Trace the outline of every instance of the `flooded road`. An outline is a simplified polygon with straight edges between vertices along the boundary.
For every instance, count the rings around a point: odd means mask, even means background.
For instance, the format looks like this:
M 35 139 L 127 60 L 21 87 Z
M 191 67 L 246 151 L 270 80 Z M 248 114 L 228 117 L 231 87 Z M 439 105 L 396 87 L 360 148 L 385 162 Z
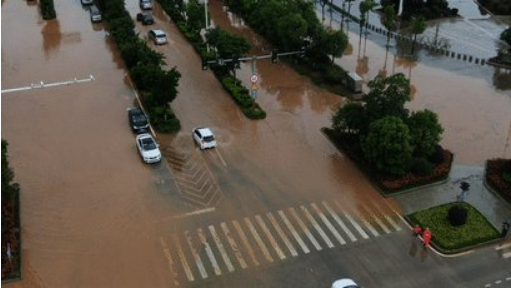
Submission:
M 157 135 L 166 161 L 154 166 L 143 165 L 135 150 L 134 139 L 127 122 L 126 109 L 135 105 L 135 97 L 121 61 L 102 24 L 91 24 L 87 13 L 78 1 L 57 3 L 58 20 L 42 21 L 37 6 L 18 1 L 6 0 L 2 4 L 2 90 L 44 81 L 48 83 L 95 75 L 93 82 L 2 95 L 2 138 L 9 142 L 10 161 L 22 190 L 23 281 L 7 285 L 11 287 L 180 287 L 184 278 L 192 279 L 185 266 L 178 271 L 178 262 L 189 257 L 199 266 L 194 245 L 205 245 L 200 236 L 194 241 L 177 237 L 188 232 L 201 235 L 197 227 L 224 229 L 221 223 L 247 223 L 246 218 L 269 212 L 289 211 L 306 203 L 323 201 L 364 214 L 367 204 L 386 203 L 388 210 L 399 209 L 392 200 L 384 201 L 358 169 L 323 136 L 319 129 L 330 125 L 332 112 L 347 99 L 315 87 L 308 78 L 299 75 L 284 64 L 259 61 L 256 66 L 259 77 L 258 102 L 268 114 L 267 119 L 258 121 L 248 120 L 225 92 L 211 72 L 202 70 L 199 57 L 157 5 L 153 11 L 158 26 L 168 32 L 170 44 L 152 48 L 165 55 L 166 68 L 176 66 L 182 75 L 178 95 L 172 106 L 182 124 L 182 130 L 176 135 Z M 410 76 L 415 92 L 410 109 L 430 109 L 437 112 L 445 128 L 443 145 L 455 153 L 457 163 L 482 165 L 487 158 L 511 155 L 504 152 L 511 116 L 511 100 L 509 89 L 497 90 L 488 78 L 455 73 L 389 55 L 385 66 L 385 51 L 369 40 L 365 49 L 359 49 L 357 35 L 349 34 L 353 52 L 339 61 L 346 69 L 359 71 L 365 79 L 371 79 L 384 68 Z M 213 0 L 209 8 L 216 25 L 249 39 L 254 43 L 250 54 L 269 54 L 270 46 L 243 25 L 242 21 L 224 11 L 219 2 Z M 219 146 L 216 150 L 199 151 L 191 140 L 191 129 L 200 125 L 210 126 L 217 135 Z M 246 85 L 250 84 L 251 63 L 246 62 L 237 73 Z M 265 283 L 272 282 L 261 270 L 249 270 L 248 275 Z M 187 172 L 197 180 L 195 187 L 212 187 L 202 196 L 185 177 Z M 125 4 L 133 18 L 139 12 L 138 1 L 130 0 Z M 136 25 L 142 36 L 151 28 Z M 209 255 L 202 249 L 203 260 Z M 254 255 L 260 262 L 264 255 Z

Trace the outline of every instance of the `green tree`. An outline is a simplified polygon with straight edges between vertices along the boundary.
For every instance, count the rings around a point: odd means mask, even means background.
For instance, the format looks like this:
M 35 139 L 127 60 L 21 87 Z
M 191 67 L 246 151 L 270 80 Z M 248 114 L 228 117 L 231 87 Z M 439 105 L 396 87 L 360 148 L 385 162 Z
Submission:
M 217 56 L 222 59 L 232 59 L 236 56 L 241 56 L 247 53 L 250 49 L 250 44 L 245 38 L 229 34 L 229 33 L 217 27 L 218 28 L 211 29 L 207 32 L 206 37 L 207 40 L 210 45 L 216 48 Z M 236 69 L 236 63 L 230 62 L 226 63 L 227 68 L 233 71 Z
M 387 116 L 370 124 L 369 130 L 367 135 L 361 138 L 361 145 L 365 158 L 379 170 L 392 175 L 402 176 L 407 172 L 412 156 L 413 148 L 410 143 L 411 139 L 408 127 L 400 118 L 392 116 Z
M 393 5 L 388 5 L 384 7 L 384 18 L 383 23 L 384 27 L 388 30 L 386 44 L 387 49 L 389 46 L 390 36 L 390 32 L 395 31 L 397 28 L 397 17 L 395 9 Z
M 201 28 L 205 27 L 205 21 L 204 8 L 201 4 L 200 6 L 197 1 L 189 1 L 187 5 L 186 6 L 187 17 L 187 22 L 190 27 L 197 31 L 201 30 Z
M 442 134 L 444 130 L 440 123 L 439 124 L 437 115 L 433 112 L 427 109 L 421 111 L 413 112 L 408 119 L 407 124 L 410 130 L 411 139 L 411 143 L 414 148 L 414 155 L 417 157 L 429 158 L 435 151 L 436 145 L 440 142 Z
M 366 20 L 368 23 L 369 17 L 369 12 L 374 10 L 373 9 L 378 5 L 373 1 L 375 0 L 362 0 L 359 5 L 359 9 L 361 14 L 360 27 L 360 39 L 362 36 L 362 32 L 363 28 L 366 24 Z
M 294 50 L 301 47 L 304 40 L 307 36 L 308 25 L 304 18 L 298 13 L 291 14 L 287 14 L 280 18 L 278 20 L 274 29 L 275 38 L 279 39 L 280 47 L 285 51 Z
M 411 53 L 413 55 L 415 51 L 415 47 L 417 38 L 417 35 L 424 33 L 424 32 L 426 29 L 426 23 L 424 17 L 420 16 L 416 17 L 412 20 L 412 29 L 413 39 Z
M 369 124 L 365 112 L 364 106 L 359 103 L 351 102 L 339 107 L 336 112 L 332 116 L 332 127 L 336 132 L 347 133 L 352 133 L 357 134 L 361 131 L 366 130 L 366 128 Z
M 324 48 L 332 57 L 331 59 L 333 64 L 336 57 L 341 57 L 347 47 L 348 43 L 348 39 L 346 35 L 343 31 L 339 30 L 335 31 L 331 31 L 327 32 L 326 42 Z
M 410 85 L 409 81 L 404 74 L 399 73 L 388 77 L 378 75 L 373 80 L 368 83 L 370 89 L 369 93 L 363 96 L 363 100 L 365 103 L 365 107 L 368 118 L 370 122 L 377 120 L 386 116 L 395 116 L 403 120 L 405 120 L 408 116 L 408 111 L 404 106 L 405 103 L 410 100 Z
M 1 149 L 2 157 L 1 162 L 2 160 L 1 167 L 1 191 L 2 197 L 9 197 L 13 191 L 12 186 L 12 182 L 14 177 L 14 173 L 10 167 L 9 165 L 8 158 L 8 153 L 7 149 L 8 145 L 8 142 L 3 139 L 1 141 Z
M 511 45 L 511 26 L 509 27 L 501 33 L 500 38 L 502 40 L 508 43 L 508 45 Z
M 178 92 L 177 89 L 178 83 L 181 75 L 175 67 L 168 71 L 163 71 L 163 73 L 157 73 L 156 76 L 155 83 L 150 90 L 153 95 L 155 101 L 158 106 L 167 107 L 169 103 L 173 101 L 176 97 Z

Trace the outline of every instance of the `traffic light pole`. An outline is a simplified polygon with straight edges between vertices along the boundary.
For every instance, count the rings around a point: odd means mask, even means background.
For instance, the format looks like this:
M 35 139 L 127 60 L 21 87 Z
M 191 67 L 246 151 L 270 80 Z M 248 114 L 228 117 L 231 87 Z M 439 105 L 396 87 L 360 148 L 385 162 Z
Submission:
M 307 48 L 303 47 L 298 51 L 294 51 L 279 53 L 278 54 L 277 49 L 273 49 L 272 54 L 261 55 L 259 56 L 245 57 L 237 58 L 236 60 L 232 58 L 230 59 L 224 59 L 220 58 L 213 60 L 205 61 L 203 58 L 202 67 L 203 70 L 207 70 L 209 64 L 225 65 L 225 63 L 251 60 L 253 63 L 252 72 L 255 72 L 255 68 L 254 63 L 258 60 L 272 58 L 272 63 L 276 63 L 279 57 L 284 56 L 295 55 L 299 55 L 302 59 L 305 55 L 306 49 Z

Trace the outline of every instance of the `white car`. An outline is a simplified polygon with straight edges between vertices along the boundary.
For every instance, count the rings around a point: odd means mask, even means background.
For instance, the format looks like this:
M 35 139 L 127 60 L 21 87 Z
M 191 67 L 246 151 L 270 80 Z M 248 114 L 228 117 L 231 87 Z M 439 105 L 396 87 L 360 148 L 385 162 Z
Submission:
M 214 135 L 210 128 L 204 127 L 197 127 L 192 130 L 192 134 L 193 138 L 197 144 L 201 149 L 212 148 L 216 147 L 216 140 Z
M 331 288 L 359 288 L 359 286 L 351 279 L 346 278 L 335 281 L 332 285 Z
M 152 0 L 140 0 L 139 3 L 140 8 L 144 10 L 152 9 Z
M 161 161 L 161 153 L 159 149 L 159 146 L 154 138 L 151 134 L 145 133 L 146 134 L 141 134 L 136 137 L 136 142 L 137 148 L 142 158 L 145 163 L 156 163 Z
M 157 29 L 153 29 L 148 32 L 148 37 L 157 45 L 162 45 L 167 43 L 167 39 L 166 34 L 163 30 Z
M 92 5 L 94 1 L 92 0 L 81 0 L 81 4 L 84 5 Z

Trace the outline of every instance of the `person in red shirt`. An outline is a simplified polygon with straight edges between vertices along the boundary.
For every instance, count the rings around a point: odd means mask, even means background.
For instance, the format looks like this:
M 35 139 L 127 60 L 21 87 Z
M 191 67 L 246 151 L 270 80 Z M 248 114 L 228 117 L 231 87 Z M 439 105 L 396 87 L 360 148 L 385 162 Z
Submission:
M 431 230 L 427 227 L 426 227 L 422 235 L 423 237 L 424 246 L 426 249 L 429 245 L 431 240 L 432 235 Z
M 417 236 L 421 235 L 422 231 L 422 229 L 417 223 L 412 229 L 412 231 L 414 235 L 414 236 L 419 237 Z

